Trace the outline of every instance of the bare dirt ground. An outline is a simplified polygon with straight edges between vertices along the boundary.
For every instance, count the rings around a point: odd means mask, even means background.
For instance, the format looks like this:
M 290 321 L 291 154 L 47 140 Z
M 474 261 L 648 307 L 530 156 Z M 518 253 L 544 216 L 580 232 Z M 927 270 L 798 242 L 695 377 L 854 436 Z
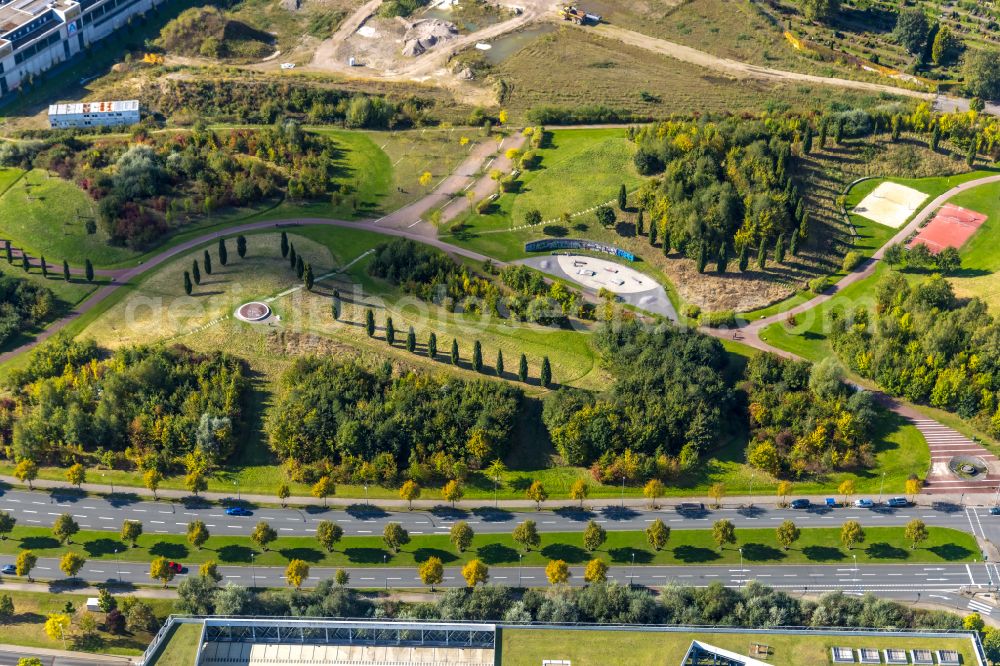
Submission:
M 551 0 L 519 0 L 515 5 L 523 9 L 520 15 L 470 34 L 441 43 L 416 58 L 408 58 L 400 54 L 402 43 L 394 43 L 400 37 L 389 37 L 377 40 L 358 35 L 357 30 L 369 21 L 380 2 L 373 0 L 362 7 L 345 21 L 334 36 L 320 44 L 308 68 L 314 71 L 331 72 L 354 77 L 400 79 L 440 83 L 447 78 L 452 78 L 447 69 L 448 60 L 455 54 L 481 41 L 485 41 L 518 29 L 534 22 L 554 16 L 558 3 Z M 362 44 L 357 40 L 380 41 L 380 53 L 394 49 L 396 53 L 393 63 L 366 62 L 363 55 L 359 66 L 353 67 L 349 66 L 349 59 Z M 377 33 L 387 22 L 377 18 L 370 23 Z

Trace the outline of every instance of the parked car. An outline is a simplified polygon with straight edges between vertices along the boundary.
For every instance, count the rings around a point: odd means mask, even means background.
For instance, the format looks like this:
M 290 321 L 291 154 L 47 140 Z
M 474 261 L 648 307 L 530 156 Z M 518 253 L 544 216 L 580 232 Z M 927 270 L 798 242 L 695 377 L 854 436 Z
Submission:
M 183 573 L 183 566 L 179 563 L 173 561 L 169 561 L 167 565 L 169 569 L 175 573 Z
M 0 569 L 0 573 L 7 575 L 16 575 L 16 568 L 14 564 L 7 564 Z
M 994 506 L 989 509 L 989 513 L 992 515 L 1000 515 L 1000 506 Z
M 684 502 L 677 505 L 676 509 L 678 513 L 699 513 L 704 511 L 704 504 L 692 502 Z
M 808 499 L 801 498 L 793 500 L 790 504 L 791 509 L 807 509 L 812 505 Z
M 910 504 L 909 500 L 904 497 L 892 497 L 887 500 L 887 506 L 896 508 L 901 507 L 906 507 Z
M 234 507 L 230 507 L 225 510 L 226 515 L 233 516 L 252 516 L 252 511 L 240 506 L 236 506 Z
M 854 506 L 858 508 L 871 508 L 874 506 L 874 502 L 871 500 L 866 498 L 862 498 L 855 501 Z

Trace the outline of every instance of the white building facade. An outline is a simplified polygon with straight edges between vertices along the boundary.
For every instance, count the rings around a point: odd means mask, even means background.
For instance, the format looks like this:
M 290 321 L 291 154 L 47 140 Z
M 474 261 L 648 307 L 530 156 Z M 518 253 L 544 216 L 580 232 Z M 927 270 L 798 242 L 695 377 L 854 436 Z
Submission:
M 7 96 L 31 78 L 75 56 L 92 44 L 121 28 L 134 15 L 143 13 L 166 0 L 0 0 L 0 98 Z
M 51 128 L 72 128 L 127 125 L 138 123 L 140 119 L 139 101 L 135 100 L 128 101 L 88 102 L 61 104 L 49 105 L 48 116 Z

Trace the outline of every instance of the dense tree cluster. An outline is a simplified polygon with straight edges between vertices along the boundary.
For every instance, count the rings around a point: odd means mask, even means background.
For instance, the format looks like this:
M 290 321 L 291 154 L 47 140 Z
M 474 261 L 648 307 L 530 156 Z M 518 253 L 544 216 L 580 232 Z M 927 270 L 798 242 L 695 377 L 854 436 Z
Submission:
M 460 265 L 441 251 L 406 239 L 396 239 L 377 245 L 367 270 L 370 275 L 383 279 L 424 300 L 442 303 L 449 311 L 460 307 L 466 310 L 491 313 L 496 313 L 501 294 L 497 286 L 487 279 L 471 272 L 467 267 Z
M 12 400 L 0 406 L 0 436 L 8 457 L 40 463 L 63 464 L 78 460 L 87 460 L 106 451 L 115 452 L 117 460 L 128 459 L 136 468 L 169 470 L 185 458 L 196 458 L 203 469 L 220 463 L 233 452 L 238 436 L 243 430 L 244 401 L 249 386 L 245 364 L 223 353 L 198 353 L 181 346 L 123 348 L 102 359 L 94 343 L 76 343 L 62 340 L 33 352 L 28 370 L 11 373 Z
M 961 300 L 956 298 L 949 282 L 937 274 L 913 286 L 897 272 L 889 272 L 875 286 L 874 308 L 860 308 L 833 321 L 831 337 L 834 349 L 849 367 L 862 376 L 872 379 L 890 393 L 957 413 L 995 434 L 1000 434 L 1000 326 L 989 313 L 986 304 L 979 299 Z
M 505 383 L 463 380 L 414 372 L 398 374 L 387 364 L 371 371 L 358 362 L 340 363 L 330 359 L 299 358 L 286 373 L 266 424 L 272 450 L 300 477 L 318 468 L 336 478 L 393 484 L 402 476 L 421 482 L 463 477 L 468 469 L 503 456 L 508 448 L 521 405 L 521 391 Z
M 105 138 L 86 143 L 72 138 L 0 151 L 0 165 L 45 168 L 73 180 L 98 203 L 99 221 L 111 242 L 139 249 L 149 246 L 169 230 L 195 215 L 206 215 L 224 206 L 243 206 L 278 195 L 294 199 L 311 199 L 344 196 L 348 187 L 337 181 L 341 151 L 335 139 L 303 130 L 296 121 L 285 121 L 270 128 L 217 131 L 198 128 L 189 132 L 149 135 L 140 130 L 130 141 Z
M 640 193 L 640 201 L 665 248 L 672 248 L 699 262 L 701 270 L 709 258 L 725 270 L 725 257 L 741 257 L 741 270 L 747 268 L 744 259 L 750 251 L 768 253 L 779 244 L 793 251 L 803 234 L 801 197 L 792 176 L 791 127 L 784 124 L 742 120 L 711 123 L 672 121 L 644 127 L 630 132 L 639 148 L 633 159 L 640 172 L 649 175 L 662 172 L 662 176 L 647 183 Z
M 584 301 L 580 293 L 566 287 L 562 282 L 548 283 L 540 272 L 521 265 L 512 265 L 504 268 L 499 274 L 503 284 L 514 292 L 505 299 L 504 304 L 513 318 L 534 323 L 544 324 L 563 323 L 568 316 L 574 315 L 582 319 L 594 319 L 595 309 L 593 305 Z
M 55 297 L 49 289 L 34 284 L 22 279 L 0 275 L 0 347 L 19 333 L 37 326 L 45 321 L 53 311 L 55 304 Z
M 166 116 L 188 116 L 193 121 L 200 118 L 213 120 L 260 124 L 271 124 L 288 117 L 314 124 L 328 124 L 341 123 L 350 128 L 393 129 L 430 123 L 429 111 L 434 107 L 431 100 L 412 96 L 396 101 L 380 96 L 370 96 L 335 87 L 313 86 L 299 82 L 249 79 L 245 77 L 230 79 L 212 77 L 197 79 L 163 79 L 148 95 L 143 101 Z
M 403 603 L 394 600 L 374 601 L 329 579 L 321 581 L 314 590 L 254 591 L 231 583 L 219 588 L 211 578 L 191 576 L 178 586 L 179 612 L 202 614 L 322 617 L 388 617 L 398 619 L 525 623 L 529 622 L 621 624 L 675 624 L 763 628 L 784 626 L 947 629 L 961 629 L 962 617 L 948 612 L 919 609 L 869 594 L 859 597 L 837 592 L 826 593 L 817 600 L 801 600 L 752 580 L 741 588 L 728 588 L 718 583 L 702 588 L 667 585 L 658 598 L 646 588 L 600 582 L 579 588 L 560 585 L 545 589 L 520 590 L 496 584 L 445 590 L 435 602 Z
M 594 476 L 603 481 L 625 478 L 634 480 L 656 476 L 664 477 L 692 467 L 720 434 L 723 415 L 731 405 L 732 393 L 723 375 L 727 362 L 726 353 L 718 341 L 689 330 L 666 326 L 648 330 L 633 321 L 617 326 L 603 326 L 594 337 L 604 363 L 616 377 L 615 383 L 605 392 L 597 394 L 566 388 L 558 390 L 545 399 L 543 420 L 558 451 L 572 465 L 592 465 Z
M 450 311 L 476 312 L 547 325 L 564 323 L 569 315 L 593 320 L 595 307 L 583 300 L 581 294 L 560 283 L 549 284 L 540 273 L 524 266 L 507 266 L 499 272 L 499 283 L 494 279 L 495 269 L 489 262 L 484 267 L 484 274 L 479 274 L 460 264 L 439 250 L 404 239 L 395 239 L 377 246 L 368 267 L 369 274 L 387 281 L 424 300 L 438 303 Z
M 829 361 L 812 366 L 807 362 L 790 361 L 764 353 L 752 357 L 747 365 L 745 387 L 748 395 L 751 438 L 747 451 L 747 463 L 776 477 L 789 477 L 870 466 L 873 462 L 873 438 L 878 412 L 870 393 L 862 391 L 852 392 L 842 381 L 838 367 Z

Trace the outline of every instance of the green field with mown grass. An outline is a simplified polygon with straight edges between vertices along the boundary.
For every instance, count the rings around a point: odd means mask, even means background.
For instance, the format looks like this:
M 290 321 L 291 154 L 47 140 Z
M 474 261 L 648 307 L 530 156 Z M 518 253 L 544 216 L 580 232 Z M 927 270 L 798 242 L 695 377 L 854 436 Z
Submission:
M 42 629 L 48 614 L 66 612 L 66 604 L 70 602 L 77 613 L 84 611 L 88 595 L 76 594 L 62 590 L 50 592 L 32 592 L 7 589 L 2 593 L 10 596 L 14 604 L 14 617 L 9 621 L 0 624 L 0 644 L 60 650 L 69 649 L 77 651 L 117 655 L 140 655 L 152 639 L 152 634 L 145 632 L 122 635 L 112 635 L 99 629 L 93 638 L 72 637 L 66 642 L 49 638 Z M 144 598 L 143 602 L 149 604 L 160 622 L 173 611 L 174 599 Z M 103 612 L 96 614 L 99 626 L 103 623 Z M 183 666 L 190 666 L 193 662 L 189 660 Z
M 741 633 L 713 633 L 709 630 L 699 631 L 688 629 L 682 632 L 521 629 L 504 628 L 501 633 L 501 653 L 503 666 L 535 666 L 545 660 L 566 660 L 576 666 L 630 666 L 634 664 L 680 664 L 694 639 L 739 654 L 747 654 L 752 643 L 769 646 L 771 653 L 768 661 L 785 666 L 813 666 L 830 663 L 831 648 L 843 646 L 859 648 L 945 649 L 958 650 L 964 664 L 976 663 L 975 649 L 969 637 L 940 638 L 908 637 L 798 635 L 769 632 L 765 634 Z

